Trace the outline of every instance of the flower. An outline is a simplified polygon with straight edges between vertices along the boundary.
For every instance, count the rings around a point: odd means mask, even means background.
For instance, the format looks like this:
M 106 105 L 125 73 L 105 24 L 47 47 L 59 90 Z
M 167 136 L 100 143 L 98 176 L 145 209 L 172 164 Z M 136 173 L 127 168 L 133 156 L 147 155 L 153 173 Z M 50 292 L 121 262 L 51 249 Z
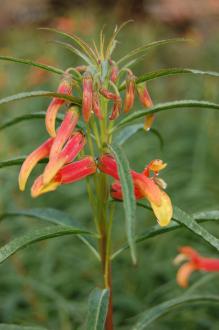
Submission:
M 54 177 L 51 181 L 46 184 L 44 183 L 43 179 L 43 175 L 40 175 L 35 181 L 31 189 L 31 194 L 34 198 L 46 193 L 52 191 L 56 190 L 59 185 L 66 184 L 74 183 L 75 182 L 81 180 L 90 175 L 95 173 L 96 171 L 96 164 L 94 159 L 90 156 L 85 156 L 85 157 L 73 163 L 67 165 L 63 167 L 56 173 Z
M 146 198 L 149 202 L 157 218 L 158 222 L 162 227 L 168 225 L 172 217 L 172 206 L 171 201 L 169 197 L 164 191 L 160 189 L 160 185 L 156 183 L 157 176 L 160 170 L 167 166 L 160 160 L 154 160 L 146 167 L 142 173 L 139 173 L 131 169 L 131 174 L 133 182 L 134 188 L 134 192 L 136 200 Z M 111 195 L 114 199 L 121 200 L 123 199 L 121 182 L 120 181 L 116 162 L 112 155 L 108 154 L 103 154 L 99 159 L 98 164 L 98 168 L 103 172 L 113 177 L 115 180 L 111 187 Z M 150 178 L 150 171 L 154 172 L 154 176 Z
M 66 102 L 65 100 L 57 97 L 54 97 L 51 102 L 47 110 L 46 114 L 45 123 L 47 130 L 51 137 L 55 137 L 56 135 L 55 125 L 56 117 L 57 113 L 62 105 Z M 66 71 L 64 74 L 62 79 L 58 87 L 57 92 L 58 93 L 62 94 L 71 95 L 72 91 L 72 87 L 73 83 L 71 75 Z
M 84 134 L 79 131 L 73 131 L 78 121 L 79 114 L 75 107 L 71 107 L 67 112 L 63 121 L 58 130 L 55 138 L 50 138 L 30 154 L 23 163 L 19 176 L 19 186 L 22 191 L 25 189 L 26 182 L 32 171 L 39 161 L 45 158 L 50 158 L 43 172 L 35 181 L 31 189 L 31 193 L 32 197 L 36 197 L 47 192 L 56 190 L 55 189 L 60 185 L 74 182 L 83 179 L 83 178 L 96 172 L 96 164 L 94 159 L 89 156 L 85 156 L 83 159 L 73 162 L 74 160 L 82 150 L 84 148 L 86 141 Z
M 183 261 L 188 261 L 179 267 L 176 277 L 177 284 L 184 288 L 188 287 L 188 282 L 190 275 L 191 277 L 192 272 L 200 270 L 200 271 L 211 272 L 219 272 L 219 259 L 213 258 L 209 258 L 201 256 L 198 252 L 189 246 L 184 246 L 179 249 L 180 255 L 179 253 L 173 262 L 177 265 Z
M 137 90 L 139 98 L 139 99 L 141 103 L 145 108 L 149 108 L 153 106 L 153 102 L 148 91 L 145 83 L 141 83 L 137 84 Z M 155 115 L 153 114 L 151 114 L 145 117 L 144 126 L 145 130 L 150 130 L 151 127 L 155 118 Z
M 126 113 L 130 111 L 133 106 L 134 102 L 135 92 L 135 77 L 132 73 L 131 76 L 129 73 L 126 83 L 126 90 L 124 104 L 124 112 Z
M 82 111 L 83 117 L 85 122 L 88 122 L 90 118 L 92 109 L 93 97 L 93 81 L 90 72 L 86 71 L 83 75 L 83 90 L 82 107 Z

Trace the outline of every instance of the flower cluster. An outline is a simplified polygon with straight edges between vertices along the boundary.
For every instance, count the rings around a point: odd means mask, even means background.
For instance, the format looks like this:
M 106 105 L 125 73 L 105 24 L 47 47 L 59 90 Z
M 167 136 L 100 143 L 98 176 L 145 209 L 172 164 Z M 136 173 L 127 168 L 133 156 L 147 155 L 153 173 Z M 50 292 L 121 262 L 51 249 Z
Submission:
M 131 174 L 133 182 L 134 188 L 134 192 L 136 200 L 146 198 L 149 202 L 158 221 L 161 226 L 165 226 L 168 225 L 172 217 L 172 213 L 173 213 L 171 201 L 169 197 L 163 189 L 165 189 L 166 185 L 164 181 L 158 177 L 159 171 L 165 168 L 167 165 L 160 160 L 152 160 L 146 167 L 142 173 L 139 173 L 131 169 Z M 115 179 L 115 180 L 111 187 L 111 195 L 114 199 L 119 200 L 123 199 L 122 191 L 122 187 L 119 178 L 117 165 L 115 160 L 110 154 L 106 154 L 99 157 L 98 167 L 101 171 L 107 174 Z M 150 176 L 150 172 L 154 172 L 152 176 Z
M 188 285 L 188 281 L 190 276 L 194 271 L 215 272 L 219 272 L 219 259 L 213 258 L 209 258 L 201 256 L 197 251 L 192 248 L 188 246 L 184 246 L 179 249 L 180 254 L 175 258 L 174 263 L 177 265 L 183 261 L 187 261 L 182 265 L 181 265 L 177 273 L 176 279 L 178 284 L 185 289 Z

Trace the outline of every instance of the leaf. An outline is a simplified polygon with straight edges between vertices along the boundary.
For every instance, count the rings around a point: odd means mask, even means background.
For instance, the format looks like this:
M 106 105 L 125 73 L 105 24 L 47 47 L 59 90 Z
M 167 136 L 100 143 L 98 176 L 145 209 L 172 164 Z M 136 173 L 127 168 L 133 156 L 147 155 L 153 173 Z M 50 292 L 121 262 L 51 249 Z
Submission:
M 75 54 L 80 57 L 87 63 L 90 65 L 92 65 L 92 63 L 88 57 L 83 53 L 76 48 L 72 45 L 71 44 L 59 41 L 55 40 L 57 41 L 54 41 L 56 44 L 61 46 Z
M 121 183 L 122 188 L 123 200 L 123 204 L 125 213 L 126 225 L 126 231 L 128 242 L 130 249 L 131 256 L 134 264 L 136 264 L 136 259 L 135 236 L 135 226 L 136 218 L 135 214 L 136 210 L 136 204 L 134 195 L 134 191 L 133 184 L 128 161 L 123 151 L 120 146 L 115 143 L 111 144 L 113 145 L 109 145 L 109 149 L 111 150 L 115 157 L 118 168 L 118 172 Z
M 155 225 L 148 228 L 140 235 L 138 235 L 135 239 L 135 243 L 140 243 L 150 238 L 166 233 L 182 228 L 184 224 L 179 222 L 171 221 L 171 223 L 166 227 L 160 227 L 159 225 Z M 215 220 L 219 220 L 219 210 L 214 210 L 216 211 L 208 211 L 196 213 L 190 216 L 193 219 L 189 218 L 191 222 L 202 222 Z M 111 257 L 112 260 L 118 256 L 121 253 L 129 248 L 129 244 L 124 244 L 121 248 L 114 252 Z M 173 220 L 175 220 L 180 217 L 178 216 L 180 215 L 182 216 L 182 212 L 181 215 L 179 211 L 184 212 L 175 206 L 174 209 Z M 138 206 L 145 208 L 151 211 L 152 213 L 152 209 L 146 205 L 142 203 L 138 202 L 137 205 Z M 204 236 L 201 238 L 205 240 Z M 200 225 L 199 227 L 203 229 Z
M 61 225 L 61 226 L 65 225 L 67 226 L 76 227 L 81 230 L 85 230 L 85 229 L 81 227 L 79 223 L 72 217 L 68 213 L 52 208 L 35 208 L 31 209 L 23 210 L 10 211 L 0 214 L 0 221 L 6 218 L 7 217 L 20 217 L 22 216 L 29 217 L 44 221 L 50 222 L 56 225 Z M 99 260 L 101 259 L 100 258 L 99 254 L 96 249 L 93 241 L 90 237 L 78 235 L 77 236 L 94 254 L 97 258 Z
M 191 216 L 187 213 L 179 208 L 175 206 L 174 207 L 174 219 L 179 223 L 183 225 L 198 236 L 205 240 L 207 242 L 213 247 L 217 249 L 219 252 L 219 239 L 218 239 L 201 226 L 194 220 L 192 216 Z
M 7 121 L 0 126 L 0 130 L 4 130 L 4 129 L 15 125 L 21 122 L 29 120 L 41 119 L 45 119 L 46 112 L 44 111 L 40 111 L 42 112 L 36 112 L 28 114 L 21 115 L 13 118 Z M 60 122 L 63 120 L 64 116 L 63 114 L 57 114 L 56 119 L 59 123 Z M 81 123 L 77 123 L 77 127 L 81 129 L 84 129 L 84 124 L 82 127 Z
M 21 157 L 17 157 L 2 161 L 0 161 L 0 169 L 6 167 L 14 166 L 17 165 L 21 165 L 23 163 L 27 156 L 19 156 Z M 38 162 L 40 163 L 46 163 L 46 161 L 48 160 L 44 159 L 40 161 Z
M 161 149 L 163 148 L 164 144 L 163 138 L 162 137 L 158 131 L 152 128 L 148 131 L 145 131 L 144 126 L 144 124 L 135 124 L 124 127 L 117 135 L 116 135 L 114 140 L 117 144 L 121 145 L 125 143 L 126 141 L 140 130 L 144 130 L 142 131 L 146 134 L 144 135 L 152 133 L 153 134 L 159 139 Z M 1 126 L 0 128 L 1 130 Z
M 18 63 L 22 64 L 26 64 L 32 66 L 37 67 L 44 70 L 52 72 L 58 74 L 63 74 L 64 72 L 64 71 L 58 68 L 48 65 L 47 65 L 40 63 L 35 62 L 27 59 L 23 59 L 7 56 L 0 56 L 0 60 L 9 61 Z
M 219 110 L 219 104 L 211 102 L 206 101 L 190 100 L 182 100 L 180 101 L 176 101 L 161 103 L 147 109 L 143 109 L 135 112 L 127 116 L 123 119 L 121 120 L 117 126 L 116 125 L 114 130 L 115 130 L 122 126 L 126 125 L 134 121 L 135 120 L 143 117 L 150 114 L 155 113 L 166 110 L 191 107 L 189 108 L 206 108 Z
M 93 233 L 76 228 L 68 226 L 56 225 L 58 226 L 49 226 L 41 229 L 37 229 L 20 237 L 14 239 L 2 247 L 0 249 L 0 263 L 4 261 L 9 257 L 19 250 L 33 243 L 43 240 L 51 238 L 56 237 L 67 235 L 75 235 L 79 234 L 94 235 Z
M 20 93 L 10 96 L 0 99 L 0 105 L 8 103 L 14 101 L 16 101 L 29 98 L 39 97 L 43 96 L 50 97 L 56 97 L 67 100 L 74 104 L 79 105 L 81 105 L 81 101 L 79 98 L 64 94 L 57 93 L 48 91 L 32 91 L 30 92 L 24 92 Z
M 21 165 L 24 161 L 26 158 L 26 156 L 20 156 L 22 157 L 17 157 L 9 159 L 10 160 L 1 161 L 0 164 L 0 169 L 6 167 L 17 165 Z
M 171 75 L 182 74 L 193 74 L 206 75 L 214 77 L 219 77 L 219 72 L 211 71 L 203 71 L 194 69 L 184 68 L 166 68 L 168 69 L 163 69 L 156 71 L 150 72 L 139 77 L 135 80 L 136 85 L 145 81 L 149 81 L 160 77 L 163 77 Z M 124 89 L 125 89 L 126 85 L 125 83 L 122 83 L 119 88 L 120 91 Z
M 2 324 L 4 323 L 0 324 L 0 330 L 45 330 L 47 329 L 43 327 L 33 326 L 26 326 L 11 324 Z
M 213 295 L 195 295 L 193 296 L 184 296 L 177 298 L 172 299 L 168 301 L 162 303 L 150 309 L 143 313 L 138 322 L 132 329 L 133 330 L 141 330 L 146 329 L 148 325 L 149 325 L 153 322 L 174 309 L 178 307 L 194 304 L 198 304 L 219 303 L 219 296 Z
M 97 63 L 97 59 L 95 54 L 89 45 L 82 39 L 75 35 L 71 35 L 61 31 L 55 30 L 57 29 L 49 28 L 40 28 L 40 30 L 44 30 L 56 33 L 64 37 L 66 37 L 73 41 L 75 43 L 91 58 L 94 63 Z
M 145 52 L 148 49 L 154 47 L 171 43 L 180 42 L 186 42 L 190 41 L 183 38 L 172 38 L 174 39 L 169 39 L 156 41 L 154 42 L 148 43 L 135 49 L 131 51 L 126 55 L 117 61 L 117 64 L 120 64 L 124 62 L 125 61 L 129 60 L 138 55 Z
M 108 309 L 109 295 L 109 290 L 107 289 L 103 289 L 103 290 L 96 288 L 91 293 L 89 298 L 88 313 L 87 319 L 86 330 L 104 330 L 104 327 Z

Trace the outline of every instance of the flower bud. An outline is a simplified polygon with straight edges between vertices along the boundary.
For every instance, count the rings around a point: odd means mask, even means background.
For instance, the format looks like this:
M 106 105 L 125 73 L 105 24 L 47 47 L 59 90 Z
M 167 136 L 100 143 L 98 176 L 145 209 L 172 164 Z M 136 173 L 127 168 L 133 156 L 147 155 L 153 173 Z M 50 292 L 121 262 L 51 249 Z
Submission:
M 121 111 L 122 104 L 121 99 L 118 99 L 118 100 L 114 102 L 113 109 L 111 115 L 110 114 L 109 120 L 115 120 L 119 115 Z
M 95 113 L 96 117 L 100 119 L 101 121 L 103 118 L 103 116 L 101 112 L 100 106 L 99 97 L 97 92 L 94 92 L 93 95 L 93 112 Z
M 25 189 L 26 183 L 30 174 L 39 161 L 49 156 L 52 145 L 54 139 L 50 138 L 35 150 L 29 155 L 27 157 L 22 165 L 19 175 L 18 181 L 19 183 L 19 189 L 22 191 L 26 190 Z
M 110 80 L 114 83 L 115 83 L 118 77 L 119 70 L 117 66 L 114 64 L 113 64 L 111 68 Z
M 88 71 L 84 73 L 83 78 L 83 90 L 82 107 L 82 111 L 83 117 L 85 122 L 88 122 L 90 118 L 92 108 L 93 96 L 93 82 L 91 74 Z
M 144 107 L 149 108 L 153 106 L 153 103 L 148 91 L 146 87 L 146 84 L 144 83 L 139 83 L 141 84 L 137 84 L 137 90 L 140 102 L 141 102 Z
M 135 77 L 133 75 L 129 75 L 129 76 L 126 82 L 126 91 L 124 103 L 124 112 L 126 113 L 130 111 L 133 106 L 134 102 L 135 92 Z
M 48 133 L 53 137 L 56 137 L 55 124 L 57 113 L 62 105 L 66 102 L 64 99 L 61 99 L 57 97 L 54 97 L 51 102 L 47 110 L 46 115 L 45 122 Z M 65 94 L 67 95 L 71 95 L 72 89 L 72 78 L 70 74 L 66 72 L 65 72 L 60 84 L 57 90 L 57 93 Z

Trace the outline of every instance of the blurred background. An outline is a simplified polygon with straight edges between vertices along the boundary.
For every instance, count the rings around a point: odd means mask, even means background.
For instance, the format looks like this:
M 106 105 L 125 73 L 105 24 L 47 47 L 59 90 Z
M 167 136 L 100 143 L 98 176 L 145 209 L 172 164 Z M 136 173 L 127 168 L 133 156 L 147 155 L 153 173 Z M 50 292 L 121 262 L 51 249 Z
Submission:
M 80 59 L 55 43 L 57 35 L 40 30 L 39 27 L 51 27 L 70 33 L 75 33 L 90 42 L 97 40 L 100 29 L 105 25 L 106 34 L 110 35 L 115 25 L 131 18 L 135 21 L 126 27 L 118 37 L 119 43 L 114 56 L 115 60 L 133 48 L 148 42 L 175 37 L 193 38 L 193 43 L 172 44 L 149 50 L 146 57 L 133 69 L 136 75 L 163 68 L 180 67 L 219 71 L 219 0 L 123 0 L 87 1 L 55 0 L 23 0 L 7 1 L 1 0 L 0 23 L 0 54 L 30 59 L 64 69 L 81 64 Z M 100 266 L 87 249 L 75 237 L 62 237 L 35 244 L 21 251 L 0 266 L 0 323 L 35 324 L 42 325 L 51 330 L 81 329 L 87 311 L 87 298 L 92 288 L 101 285 Z M 218 148 L 219 132 L 218 128 L 219 118 L 217 111 L 196 109 L 180 109 L 159 114 L 154 125 L 164 139 L 163 149 L 155 135 L 140 131 L 129 140 L 125 148 L 132 166 L 139 171 L 153 158 L 163 159 L 169 165 L 162 175 L 168 183 L 168 191 L 174 204 L 191 213 L 203 210 L 219 209 L 219 157 Z M 185 229 L 154 238 L 138 246 L 139 262 L 137 267 L 133 267 L 127 250 L 113 264 L 113 283 L 116 329 L 130 329 L 137 314 L 157 304 L 185 293 L 175 282 L 176 270 L 172 262 L 180 245 L 191 245 L 205 255 L 216 256 L 215 251 Z M 92 220 L 84 182 L 60 188 L 54 193 L 32 200 L 29 194 L 30 183 L 24 194 L 18 191 L 17 179 L 19 166 L 0 170 L 0 202 L 1 212 L 39 207 L 53 207 L 69 213 L 85 226 L 92 229 Z M 182 75 L 157 79 L 148 83 L 148 88 L 155 103 L 184 99 L 197 99 L 219 102 L 218 79 L 205 76 Z M 19 64 L 2 62 L 0 64 L 0 93 L 1 97 L 32 90 L 56 90 L 59 81 L 57 75 Z M 47 137 L 43 120 L 24 122 L 0 132 L 0 160 L 28 154 Z M 159 330 L 175 329 L 202 330 L 208 329 L 215 330 L 219 328 L 218 307 L 194 306 L 168 314 L 149 328 Z M 13 238 L 35 228 L 40 228 L 45 224 L 29 218 L 15 218 L 11 217 L 1 223 L 0 240 L 1 246 Z M 0 117 L 2 123 L 20 114 L 46 110 L 49 101 L 45 97 L 1 105 Z M 197 293 L 219 293 L 219 277 L 217 273 L 211 275 L 198 273 L 192 276 L 190 289 Z M 116 207 L 116 216 L 113 232 L 113 250 L 118 248 L 125 242 L 122 204 Z M 138 234 L 156 222 L 153 216 L 146 210 L 138 210 Z M 204 226 L 218 237 L 218 224 L 209 223 Z M 40 172 L 40 165 L 35 171 L 29 182 Z

